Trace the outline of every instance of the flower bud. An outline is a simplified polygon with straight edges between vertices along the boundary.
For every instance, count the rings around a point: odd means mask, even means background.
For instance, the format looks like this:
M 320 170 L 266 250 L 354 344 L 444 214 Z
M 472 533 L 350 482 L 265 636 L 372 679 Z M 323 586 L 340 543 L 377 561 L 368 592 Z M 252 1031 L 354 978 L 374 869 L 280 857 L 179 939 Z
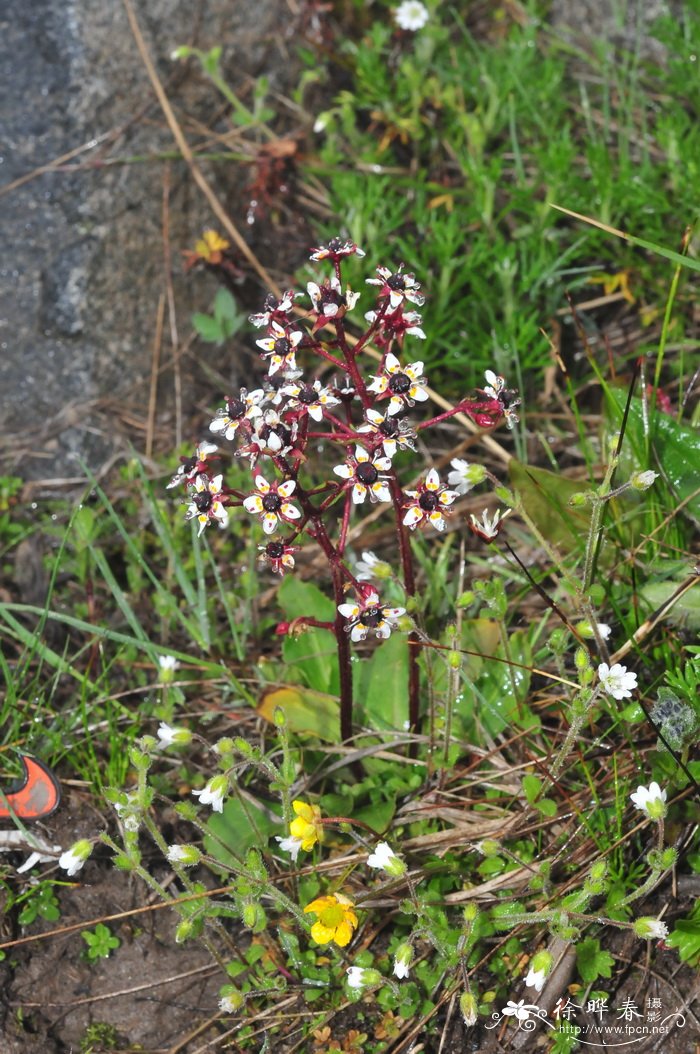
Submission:
M 176 943 L 183 943 L 193 935 L 195 929 L 195 925 L 191 919 L 183 919 L 178 925 L 175 932 L 175 939 Z
M 244 996 L 238 989 L 231 985 L 227 985 L 220 989 L 220 995 L 219 1008 L 222 1013 L 234 1013 L 238 1011 L 245 1001 Z
M 629 482 L 631 487 L 636 490 L 642 492 L 650 488 L 654 483 L 659 474 L 651 470 L 637 472 L 632 475 Z
M 219 756 L 228 755 L 234 752 L 234 743 L 232 737 L 221 737 L 214 745 L 213 749 Z
M 589 657 L 587 651 L 583 648 L 577 648 L 574 659 L 577 670 L 581 671 L 586 670 L 589 666 Z
M 465 923 L 472 924 L 477 918 L 479 914 L 479 909 L 475 902 L 471 901 L 463 908 L 463 916 Z
M 460 998 L 460 1009 L 466 1027 L 471 1027 L 476 1023 L 478 1016 L 478 1006 L 476 997 L 470 992 L 465 991 Z
M 487 858 L 491 858 L 500 854 L 500 845 L 497 841 L 489 839 L 485 839 L 476 844 L 476 849 L 480 852 Z
M 189 867 L 194 866 L 200 862 L 202 855 L 199 849 L 193 845 L 182 844 L 184 845 L 175 845 L 168 847 L 167 856 L 169 863 L 183 867 Z
M 379 971 L 369 968 L 364 968 L 356 966 L 350 966 L 347 971 L 347 978 L 348 986 L 353 989 L 359 989 L 380 984 L 383 979 Z
M 276 706 L 273 713 L 273 720 L 276 727 L 281 728 L 286 727 L 287 721 L 286 715 L 284 710 L 282 707 Z
M 640 917 L 634 921 L 633 928 L 635 935 L 640 938 L 649 940 L 656 939 L 664 939 L 668 934 L 668 929 L 665 923 L 652 917 Z
M 470 606 L 475 600 L 475 595 L 473 591 L 465 591 L 458 597 L 457 602 L 457 606 L 461 608 Z
M 451 669 L 458 670 L 461 668 L 462 662 L 462 657 L 459 651 L 452 651 L 448 653 L 447 661 Z

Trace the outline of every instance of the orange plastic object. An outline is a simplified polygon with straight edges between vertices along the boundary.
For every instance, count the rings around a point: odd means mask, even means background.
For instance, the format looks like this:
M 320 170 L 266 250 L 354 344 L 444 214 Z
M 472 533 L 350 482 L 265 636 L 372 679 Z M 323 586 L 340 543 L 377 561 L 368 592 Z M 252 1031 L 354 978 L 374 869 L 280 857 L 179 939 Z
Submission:
M 59 805 L 61 795 L 59 783 L 51 770 L 38 759 L 30 755 L 20 754 L 25 774 L 23 781 L 11 785 L 0 797 L 0 819 L 11 819 L 13 815 L 23 820 L 35 820 L 51 815 Z

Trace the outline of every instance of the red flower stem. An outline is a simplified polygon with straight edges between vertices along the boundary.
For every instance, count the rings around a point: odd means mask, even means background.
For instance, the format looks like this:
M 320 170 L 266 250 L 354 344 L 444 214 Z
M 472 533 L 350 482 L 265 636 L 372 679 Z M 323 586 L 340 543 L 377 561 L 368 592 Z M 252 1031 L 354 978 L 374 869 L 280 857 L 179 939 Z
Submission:
M 414 597 L 416 592 L 414 569 L 409 533 L 403 522 L 403 511 L 402 492 L 394 471 L 392 470 L 389 481 L 395 513 L 397 536 L 402 567 L 404 587 L 407 597 Z M 418 732 L 420 712 L 420 675 L 418 659 L 422 645 L 419 635 L 413 630 L 407 637 L 409 666 L 408 677 L 408 688 L 409 706 L 408 710 L 409 732 Z
M 500 404 L 495 401 L 484 402 L 466 399 L 451 409 L 426 421 L 419 423 L 415 426 L 416 431 L 432 427 L 437 424 L 452 417 L 458 413 L 465 413 L 470 414 L 470 410 L 476 408 L 482 413 L 489 411 L 493 412 L 498 418 L 502 417 L 503 412 Z
M 336 330 L 339 347 L 343 354 L 345 361 L 345 368 L 352 380 L 365 410 L 371 407 L 373 401 L 368 393 L 364 381 L 355 361 L 355 349 L 351 348 L 345 337 L 344 326 L 342 320 L 336 320 Z
M 316 342 L 311 348 L 314 352 L 334 365 L 338 369 L 345 372 L 346 368 L 345 364 L 326 350 L 320 342 Z M 305 347 L 302 343 L 299 347 Z

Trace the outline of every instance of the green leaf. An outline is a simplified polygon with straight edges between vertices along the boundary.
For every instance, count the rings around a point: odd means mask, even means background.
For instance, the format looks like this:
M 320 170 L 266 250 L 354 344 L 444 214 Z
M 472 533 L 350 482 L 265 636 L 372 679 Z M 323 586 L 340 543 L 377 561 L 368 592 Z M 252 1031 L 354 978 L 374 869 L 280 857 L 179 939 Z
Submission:
M 226 800 L 221 814 L 214 813 L 209 820 L 207 827 L 215 837 L 205 836 L 204 841 L 205 851 L 224 865 L 238 869 L 242 858 L 250 848 L 266 849 L 272 833 L 282 834 L 282 820 L 275 817 L 262 805 L 252 800 L 233 797 Z
M 378 645 L 367 663 L 366 675 L 363 679 L 363 698 L 357 698 L 357 703 L 364 711 L 366 723 L 374 728 L 399 730 L 403 728 L 408 716 L 408 646 L 405 636 L 396 633 Z
M 678 949 L 680 959 L 684 962 L 688 962 L 691 966 L 696 966 L 700 961 L 700 902 L 699 900 L 690 915 L 677 921 L 666 942 L 671 947 Z
M 690 629 L 700 629 L 700 588 L 695 587 L 684 593 L 665 614 L 664 618 L 676 625 L 682 625 Z M 652 611 L 656 610 L 668 601 L 682 583 L 684 579 L 680 581 L 647 582 L 639 591 L 639 595 Z
M 340 733 L 339 716 L 339 697 L 306 688 L 294 686 L 284 686 L 265 693 L 257 709 L 259 715 L 274 724 L 274 711 L 278 707 L 284 711 L 287 726 L 292 733 L 314 735 L 328 742 L 338 743 Z
M 572 481 L 557 473 L 527 465 L 513 459 L 509 463 L 509 473 L 513 487 L 517 493 L 527 514 L 547 540 L 565 553 L 576 552 L 583 548 L 590 521 L 590 506 L 572 508 L 567 504 L 574 494 L 592 490 L 591 486 L 580 481 Z
M 283 660 L 308 687 L 318 692 L 334 695 L 338 694 L 337 650 L 332 632 L 313 628 L 302 631 L 298 637 L 288 636 L 283 640 Z M 313 584 L 288 575 L 283 581 L 278 593 L 278 601 L 286 617 L 291 621 L 297 618 L 309 617 L 322 621 L 334 621 L 335 609 L 332 601 Z
M 578 970 L 583 980 L 588 983 L 594 982 L 599 977 L 610 978 L 615 960 L 609 952 L 601 950 L 600 943 L 597 939 L 591 938 L 579 942 L 576 948 Z
M 522 780 L 523 791 L 526 797 L 528 804 L 532 805 L 539 793 L 542 786 L 542 782 L 538 777 L 533 774 L 526 774 Z
M 217 293 L 214 302 L 214 315 L 217 320 L 221 322 L 225 320 L 235 324 L 239 319 L 239 313 L 236 301 L 228 289 L 220 288 Z
M 632 397 L 627 424 L 624 449 L 632 457 L 622 458 L 621 465 L 628 471 L 652 469 L 660 471 L 679 501 L 686 502 L 684 509 L 696 519 L 700 519 L 700 480 L 697 467 L 700 463 L 700 431 L 679 423 L 671 415 L 661 412 L 657 407 L 651 426 L 651 460 L 648 462 L 646 430 L 650 427 L 645 421 L 645 412 L 642 399 Z M 607 417 L 613 430 L 619 429 L 627 398 L 626 392 L 612 387 L 608 390 Z
M 192 317 L 192 324 L 199 335 L 205 342 L 219 344 L 223 342 L 225 335 L 222 331 L 221 323 L 218 319 L 202 313 L 195 313 Z

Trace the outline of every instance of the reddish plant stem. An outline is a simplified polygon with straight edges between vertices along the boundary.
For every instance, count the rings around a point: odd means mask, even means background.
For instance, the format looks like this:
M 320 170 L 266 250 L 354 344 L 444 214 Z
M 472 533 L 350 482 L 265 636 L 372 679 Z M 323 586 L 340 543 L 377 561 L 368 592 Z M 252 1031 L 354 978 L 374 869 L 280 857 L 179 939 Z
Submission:
M 396 528 L 406 597 L 414 597 L 416 592 L 415 578 L 409 532 L 403 523 L 402 492 L 393 468 L 389 480 L 396 521 Z M 408 709 L 409 731 L 414 733 L 418 731 L 420 712 L 420 675 L 418 659 L 422 645 L 419 635 L 413 630 L 407 637 L 409 670 L 408 674 L 408 689 L 409 705 Z

